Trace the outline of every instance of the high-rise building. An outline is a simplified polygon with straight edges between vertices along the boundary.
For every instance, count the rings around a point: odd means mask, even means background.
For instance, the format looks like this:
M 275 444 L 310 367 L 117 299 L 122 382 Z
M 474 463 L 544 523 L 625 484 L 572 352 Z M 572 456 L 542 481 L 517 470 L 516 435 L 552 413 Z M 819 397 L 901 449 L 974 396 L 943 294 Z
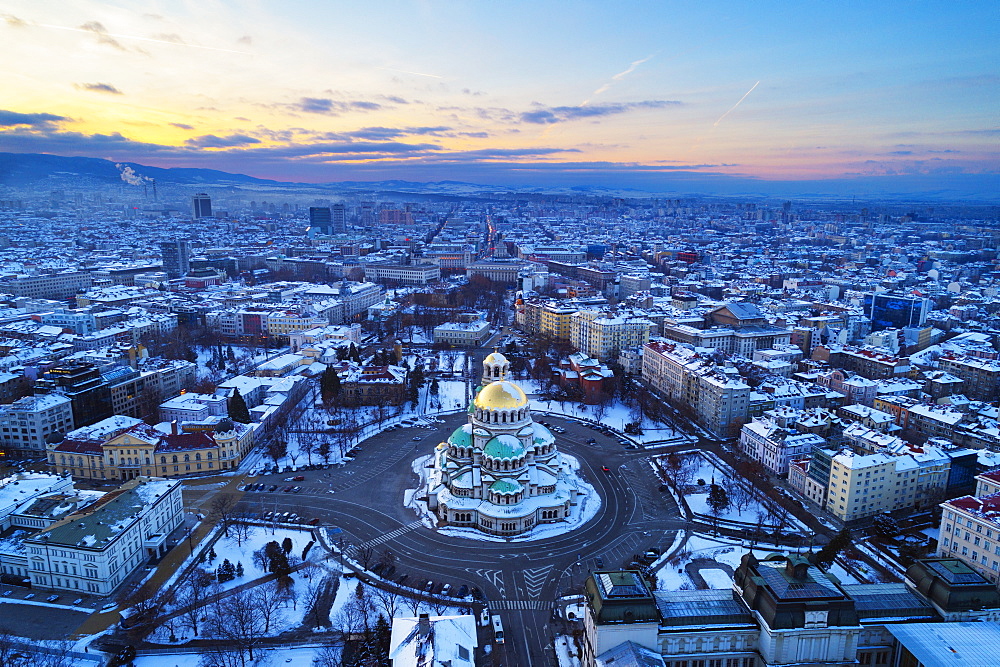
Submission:
M 346 209 L 345 204 L 342 203 L 332 204 L 331 209 L 332 216 L 331 218 L 330 233 L 335 234 L 346 233 Z
M 192 197 L 193 215 L 193 219 L 208 218 L 213 217 L 211 199 L 206 193 L 198 193 Z
M 321 234 L 329 234 L 332 217 L 332 212 L 330 207 L 309 207 L 309 221 L 311 232 Z
M 190 241 L 177 239 L 173 241 L 161 242 L 160 245 L 163 267 L 169 278 L 178 278 L 187 274 L 190 270 L 191 245 Z
M 926 323 L 928 313 L 930 309 L 930 300 L 923 297 L 899 294 L 885 293 L 874 293 L 865 295 L 864 300 L 864 312 L 872 321 L 871 331 L 879 331 L 888 328 L 920 327 Z

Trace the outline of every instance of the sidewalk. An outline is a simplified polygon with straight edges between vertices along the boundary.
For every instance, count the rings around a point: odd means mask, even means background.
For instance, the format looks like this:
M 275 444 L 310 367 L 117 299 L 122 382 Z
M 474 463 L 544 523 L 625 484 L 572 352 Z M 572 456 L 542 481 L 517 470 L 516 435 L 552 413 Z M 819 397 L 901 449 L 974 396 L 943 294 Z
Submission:
M 158 591 L 186 561 L 202 540 L 214 530 L 216 523 L 207 519 L 200 522 L 190 538 L 181 540 L 160 562 L 153 573 L 147 578 L 147 583 Z M 84 621 L 75 631 L 76 636 L 88 636 L 102 632 L 118 622 L 120 616 L 116 613 L 105 613 L 95 612 Z M 237 489 L 243 482 L 246 475 L 221 478 L 199 478 L 192 486 L 223 481 L 228 482 L 217 492 L 228 492 L 243 495 Z M 186 508 L 186 510 L 198 512 L 207 516 L 207 506 L 215 494 L 207 494 L 198 504 Z

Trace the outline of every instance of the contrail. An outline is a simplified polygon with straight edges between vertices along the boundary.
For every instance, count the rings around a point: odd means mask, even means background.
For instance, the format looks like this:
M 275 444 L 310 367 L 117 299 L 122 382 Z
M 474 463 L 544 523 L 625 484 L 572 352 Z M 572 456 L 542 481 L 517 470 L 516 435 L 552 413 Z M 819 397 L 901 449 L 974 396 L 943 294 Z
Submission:
M 652 59 L 653 54 L 645 58 L 633 61 L 625 70 L 612 76 L 610 81 L 606 83 L 593 92 L 591 97 L 595 97 L 607 91 L 616 82 L 635 71 L 637 67 Z M 581 107 L 586 105 L 590 102 L 590 98 L 581 103 Z
M 734 105 L 721 116 L 713 125 L 713 127 L 717 127 L 722 120 L 740 105 L 753 90 L 759 85 L 760 81 L 757 81 L 751 89 Z
M 237 54 L 252 55 L 250 52 L 241 51 L 215 47 L 205 46 L 172 41 L 129 35 L 106 32 L 100 32 L 92 30 L 47 24 L 35 24 L 40 27 L 99 35 L 130 40 L 136 40 L 197 49 L 208 50 Z
M 404 70 L 388 67 L 378 67 L 377 69 L 392 71 L 402 73 L 419 76 L 440 79 L 445 78 L 438 75 L 423 73 L 416 72 Z

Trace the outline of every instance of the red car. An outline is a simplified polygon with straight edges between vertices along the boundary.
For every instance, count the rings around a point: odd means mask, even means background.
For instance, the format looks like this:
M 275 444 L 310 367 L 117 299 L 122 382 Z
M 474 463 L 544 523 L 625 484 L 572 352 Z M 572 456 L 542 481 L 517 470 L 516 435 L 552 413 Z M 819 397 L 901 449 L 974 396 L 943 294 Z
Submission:
M 610 473 L 611 472 L 610 468 L 606 466 L 602 466 L 602 471 L 606 473 Z
M 305 479 L 306 478 L 302 475 L 297 475 L 292 478 L 293 481 L 304 481 Z

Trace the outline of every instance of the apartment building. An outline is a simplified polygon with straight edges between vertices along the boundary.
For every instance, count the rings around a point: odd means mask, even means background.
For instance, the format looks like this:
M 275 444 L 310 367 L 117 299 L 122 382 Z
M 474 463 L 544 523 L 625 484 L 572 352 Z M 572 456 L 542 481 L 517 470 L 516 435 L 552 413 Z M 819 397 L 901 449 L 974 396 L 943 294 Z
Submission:
M 571 323 L 573 314 L 579 311 L 578 307 L 551 302 L 541 306 L 539 310 L 537 331 L 541 334 L 550 336 L 558 340 L 569 341 L 571 334 Z
M 617 357 L 621 350 L 641 346 L 648 342 L 653 323 L 645 317 L 636 315 L 604 313 L 597 311 L 582 310 L 571 315 L 569 340 L 571 345 L 584 354 L 602 361 Z
M 44 456 L 46 449 L 46 438 L 55 433 L 63 433 L 73 429 L 75 425 L 71 400 L 62 394 L 50 393 L 34 396 L 27 396 L 5 405 L 0 405 L 0 446 L 7 457 L 18 458 Z
M 1000 364 L 996 360 L 945 353 L 938 358 L 939 368 L 944 371 L 959 378 L 964 381 L 964 393 L 971 398 L 976 400 L 995 401 L 1000 394 Z
M 960 559 L 988 580 L 1000 585 L 1000 470 L 976 476 L 977 486 L 975 495 L 956 498 L 941 504 L 942 512 L 937 555 Z
M 717 366 L 691 350 L 662 341 L 652 341 L 643 347 L 642 377 L 655 389 L 664 394 L 671 403 L 683 410 L 689 410 L 696 421 L 718 437 L 728 437 L 747 420 L 751 390 L 734 369 Z
M 826 509 L 843 521 L 850 522 L 871 517 L 884 512 L 910 507 L 924 507 L 935 501 L 947 488 L 951 459 L 935 447 L 912 448 L 908 453 L 899 455 L 882 452 L 861 454 L 845 448 L 831 457 Z

